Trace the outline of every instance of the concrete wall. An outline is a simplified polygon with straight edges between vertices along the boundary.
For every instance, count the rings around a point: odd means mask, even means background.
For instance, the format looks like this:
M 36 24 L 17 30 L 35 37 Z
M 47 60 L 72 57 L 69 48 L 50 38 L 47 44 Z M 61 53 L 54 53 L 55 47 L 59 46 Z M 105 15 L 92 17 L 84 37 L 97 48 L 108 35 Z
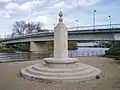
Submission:
M 47 43 L 45 42 L 37 42 L 31 41 L 30 44 L 30 51 L 33 52 L 47 52 L 48 50 Z

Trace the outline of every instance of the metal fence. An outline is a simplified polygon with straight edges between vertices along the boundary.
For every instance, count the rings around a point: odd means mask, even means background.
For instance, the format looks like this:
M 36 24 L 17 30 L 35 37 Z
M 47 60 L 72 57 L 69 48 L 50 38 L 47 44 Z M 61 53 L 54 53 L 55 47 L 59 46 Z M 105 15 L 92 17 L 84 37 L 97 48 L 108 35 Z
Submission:
M 19 61 L 32 60 L 43 59 L 44 58 L 53 57 L 53 52 L 40 52 L 42 53 L 38 52 L 31 52 L 33 53 L 29 52 L 23 53 L 24 52 L 20 53 L 0 53 L 0 62 L 4 62 L 15 61 Z M 83 51 L 71 50 L 68 52 L 68 56 L 70 57 L 85 56 L 91 56 L 104 55 L 105 53 L 105 51 Z
M 68 52 L 69 57 L 73 57 L 82 56 L 93 56 L 104 55 L 105 53 L 105 51 L 104 50 L 100 50 L 92 51 L 93 50 L 89 51 L 85 51 L 87 50 L 81 51 L 76 51 L 72 50 Z
M 44 58 L 49 57 L 50 53 L 44 52 L 41 53 L 37 52 L 31 52 L 33 53 L 29 52 L 25 52 L 27 53 L 0 53 L 0 62 L 5 62 L 9 61 L 7 62 L 12 61 L 18 61 L 31 60 L 41 59 Z

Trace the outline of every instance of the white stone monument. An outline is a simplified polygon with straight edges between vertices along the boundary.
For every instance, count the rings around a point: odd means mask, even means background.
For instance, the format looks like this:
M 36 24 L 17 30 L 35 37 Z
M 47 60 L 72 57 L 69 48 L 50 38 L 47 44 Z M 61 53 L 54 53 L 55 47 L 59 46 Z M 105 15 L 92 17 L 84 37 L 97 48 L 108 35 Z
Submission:
M 67 63 L 65 64 L 70 63 L 75 63 L 76 61 L 76 59 L 74 58 L 68 58 L 68 35 L 67 26 L 66 28 L 65 24 L 61 23 L 63 22 L 63 17 L 62 19 L 63 14 L 60 10 L 59 15 L 60 19 L 59 17 L 59 23 L 57 25 L 54 29 L 54 58 L 45 58 L 44 60 L 45 62 L 51 64 L 49 63 L 60 64 L 60 63 L 64 64 Z
M 54 29 L 54 57 L 52 58 L 46 58 L 44 59 L 44 63 L 40 63 L 35 65 L 32 65 L 22 69 L 21 72 L 21 73 L 24 77 L 32 79 L 36 78 L 39 79 L 56 80 L 65 80 L 70 81 L 68 80 L 77 81 L 83 81 L 91 79 L 93 79 L 98 75 L 101 73 L 101 69 L 100 71 L 99 69 L 92 66 L 81 63 L 76 63 L 77 59 L 75 58 L 69 58 L 68 55 L 68 33 L 67 28 L 63 23 L 63 21 L 62 16 L 63 16 L 62 12 L 59 13 L 60 19 L 59 17 L 59 22 L 55 28 Z

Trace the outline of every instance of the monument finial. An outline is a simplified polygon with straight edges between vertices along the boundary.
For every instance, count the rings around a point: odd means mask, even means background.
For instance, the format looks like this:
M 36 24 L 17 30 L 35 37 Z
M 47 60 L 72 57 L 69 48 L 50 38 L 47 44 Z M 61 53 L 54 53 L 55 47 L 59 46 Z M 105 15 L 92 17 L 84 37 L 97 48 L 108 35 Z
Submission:
M 59 13 L 59 22 L 62 22 L 63 20 L 62 15 L 63 17 L 63 14 L 61 10 Z

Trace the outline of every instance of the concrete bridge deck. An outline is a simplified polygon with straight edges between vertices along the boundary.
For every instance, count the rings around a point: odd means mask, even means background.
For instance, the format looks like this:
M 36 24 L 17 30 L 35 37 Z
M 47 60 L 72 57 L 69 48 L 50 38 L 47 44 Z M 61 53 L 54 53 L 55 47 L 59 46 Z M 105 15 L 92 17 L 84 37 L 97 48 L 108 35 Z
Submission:
M 120 40 L 120 28 L 115 28 L 113 29 L 104 29 L 88 30 L 80 30 L 68 31 L 68 39 L 71 40 L 77 40 L 75 41 L 84 40 L 92 40 L 90 41 L 99 40 L 106 41 L 104 40 L 109 41 L 115 41 Z M 23 42 L 38 41 L 49 41 L 53 40 L 54 32 L 41 32 L 39 33 L 29 34 L 28 36 L 28 34 L 24 36 L 13 37 L 4 39 L 2 41 L 5 43 L 14 43 Z

